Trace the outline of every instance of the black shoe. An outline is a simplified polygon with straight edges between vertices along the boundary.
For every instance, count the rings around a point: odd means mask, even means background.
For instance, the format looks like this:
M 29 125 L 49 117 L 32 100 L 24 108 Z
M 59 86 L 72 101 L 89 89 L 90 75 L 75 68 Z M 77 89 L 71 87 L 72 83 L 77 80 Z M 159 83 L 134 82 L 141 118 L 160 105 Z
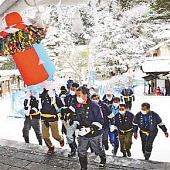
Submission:
M 105 168 L 106 161 L 106 157 L 104 156 L 100 156 L 101 161 L 100 162 L 99 167 L 100 169 Z
M 68 157 L 72 157 L 76 156 L 76 154 L 77 144 L 74 142 L 70 143 L 69 145 L 71 149 L 71 151 L 68 155 Z
M 149 152 L 145 151 L 145 160 L 149 160 L 151 153 L 152 152 Z
M 123 157 L 127 157 L 126 154 L 126 152 L 123 152 Z
M 40 145 L 42 145 L 42 139 L 38 140 L 39 144 Z
M 29 143 L 29 137 L 27 136 L 28 137 L 24 137 L 25 141 L 25 143 Z
M 105 146 L 105 150 L 108 150 L 109 148 L 108 144 L 106 145 Z
M 131 153 L 130 150 L 126 150 L 127 156 L 130 157 L 131 157 Z
M 114 156 L 116 156 L 118 149 L 119 146 L 115 145 L 114 144 L 113 155 Z
M 68 157 L 72 157 L 76 156 L 76 148 L 75 150 L 68 154 Z
M 79 157 L 80 164 L 81 166 L 81 170 L 87 170 L 87 157 Z
M 108 150 L 109 148 L 108 141 L 102 141 L 103 147 L 104 145 L 105 150 Z

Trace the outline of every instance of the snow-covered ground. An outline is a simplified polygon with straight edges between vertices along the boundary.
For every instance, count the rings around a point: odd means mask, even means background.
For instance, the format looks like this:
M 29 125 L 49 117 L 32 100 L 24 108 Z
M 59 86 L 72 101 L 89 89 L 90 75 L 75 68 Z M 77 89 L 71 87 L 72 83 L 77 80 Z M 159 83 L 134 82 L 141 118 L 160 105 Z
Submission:
M 0 100 L 1 115 L 0 128 L 0 138 L 19 141 L 23 141 L 24 143 L 24 140 L 22 136 L 22 131 L 24 120 L 25 119 L 19 118 L 8 117 L 11 115 L 11 99 L 9 96 L 8 98 Z M 159 114 L 163 120 L 163 121 L 166 125 L 170 133 L 170 110 L 169 112 L 170 97 L 168 96 L 144 96 L 142 92 L 143 92 L 143 87 L 136 87 L 135 90 L 136 99 L 132 107 L 132 111 L 135 115 L 141 108 L 141 104 L 144 102 L 149 102 L 151 105 L 151 110 L 153 110 Z M 154 143 L 153 147 L 153 151 L 150 159 L 153 160 L 165 162 L 169 162 L 170 154 L 170 146 L 169 148 L 170 138 L 165 137 L 163 132 L 162 132 L 160 128 L 159 131 Z M 139 136 L 137 140 L 133 139 L 133 143 L 131 151 L 132 153 L 132 158 L 144 159 L 143 156 L 141 149 L 141 143 L 140 138 Z M 35 134 L 31 128 L 30 133 L 30 142 L 33 143 L 38 144 Z M 52 140 L 56 147 L 59 147 L 59 143 L 53 139 Z M 110 150 L 105 153 L 110 154 L 111 154 L 111 144 L 110 146 Z M 118 152 L 118 156 L 122 156 L 122 155 L 119 150 Z M 68 148 L 69 148 L 67 144 L 63 147 Z M 59 125 L 60 125 L 61 128 L 61 122 Z M 44 142 L 43 145 L 45 145 Z

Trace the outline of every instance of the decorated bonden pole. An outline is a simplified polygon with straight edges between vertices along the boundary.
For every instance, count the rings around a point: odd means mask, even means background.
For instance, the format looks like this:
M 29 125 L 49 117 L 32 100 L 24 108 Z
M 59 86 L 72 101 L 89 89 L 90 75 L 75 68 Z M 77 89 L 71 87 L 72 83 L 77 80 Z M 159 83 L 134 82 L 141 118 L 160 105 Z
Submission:
M 48 56 L 44 48 L 40 42 L 45 38 L 47 30 L 48 27 L 44 28 L 37 28 L 36 26 L 30 25 L 25 24 L 22 20 L 22 18 L 19 13 L 15 12 L 8 14 L 3 18 L 1 22 L 5 27 L 5 29 L 0 31 L 0 55 L 3 56 L 8 56 L 12 55 L 13 58 L 16 64 L 16 65 L 20 72 L 25 84 L 28 86 L 30 85 L 34 85 L 42 82 L 46 80 L 52 80 L 52 77 L 55 71 L 55 67 Z

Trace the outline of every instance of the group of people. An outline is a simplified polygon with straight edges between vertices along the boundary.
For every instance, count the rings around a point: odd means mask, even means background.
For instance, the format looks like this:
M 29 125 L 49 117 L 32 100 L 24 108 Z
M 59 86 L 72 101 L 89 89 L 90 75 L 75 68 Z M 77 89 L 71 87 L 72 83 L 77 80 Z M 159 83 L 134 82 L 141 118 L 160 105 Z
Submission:
M 44 89 L 43 93 L 39 96 L 41 100 L 37 100 L 30 91 L 30 97 L 24 100 L 25 114 L 26 119 L 24 123 L 23 134 L 26 143 L 29 143 L 29 131 L 31 127 L 33 127 L 40 145 L 42 145 L 42 137 L 48 149 L 48 153 L 50 154 L 54 152 L 54 146 L 50 139 L 49 129 L 51 129 L 52 135 L 53 138 L 60 142 L 60 146 L 63 147 L 65 142 L 63 137 L 64 133 L 71 150 L 67 157 L 75 156 L 77 151 L 78 154 L 81 170 L 87 170 L 87 151 L 90 147 L 90 151 L 93 152 L 100 157 L 100 162 L 99 167 L 104 169 L 106 162 L 106 157 L 105 150 L 109 149 L 109 140 L 112 147 L 113 156 L 116 156 L 119 146 L 122 153 L 123 157 L 131 157 L 132 135 L 136 140 L 138 137 L 138 127 L 142 143 L 142 151 L 146 160 L 149 160 L 151 154 L 153 143 L 158 131 L 157 126 L 159 126 L 167 137 L 169 136 L 166 127 L 163 123 L 159 115 L 153 111 L 150 110 L 150 103 L 143 103 L 141 106 L 141 110 L 135 115 L 131 113 L 132 101 L 135 100 L 133 92 L 127 84 L 122 91 L 120 98 L 113 95 L 111 89 L 108 89 L 106 95 L 104 95 L 102 100 L 93 87 L 89 89 L 85 86 L 81 86 L 73 81 L 68 90 L 68 92 L 64 86 L 61 87 L 61 93 L 58 95 L 51 94 L 50 90 Z M 61 130 L 63 135 L 60 135 L 59 131 L 58 122 L 60 119 L 62 122 L 62 128 Z M 41 118 L 42 134 L 40 130 L 40 117 Z M 78 131 L 77 139 L 76 137 L 76 131 Z

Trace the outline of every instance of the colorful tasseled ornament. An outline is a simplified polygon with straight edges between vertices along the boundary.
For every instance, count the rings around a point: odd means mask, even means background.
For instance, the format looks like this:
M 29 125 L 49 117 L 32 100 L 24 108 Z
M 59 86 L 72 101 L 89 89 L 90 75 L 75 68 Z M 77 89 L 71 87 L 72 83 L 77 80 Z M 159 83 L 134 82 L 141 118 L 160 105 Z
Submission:
M 10 34 L 5 36 L 2 38 L 0 38 L 0 55 L 4 56 L 8 56 L 13 54 L 17 52 L 22 52 L 30 48 L 36 43 L 38 44 L 45 38 L 48 27 L 44 28 L 46 29 L 40 28 L 38 28 L 34 26 L 30 25 L 28 26 L 26 26 L 25 29 L 17 31 L 18 32 L 10 33 Z

